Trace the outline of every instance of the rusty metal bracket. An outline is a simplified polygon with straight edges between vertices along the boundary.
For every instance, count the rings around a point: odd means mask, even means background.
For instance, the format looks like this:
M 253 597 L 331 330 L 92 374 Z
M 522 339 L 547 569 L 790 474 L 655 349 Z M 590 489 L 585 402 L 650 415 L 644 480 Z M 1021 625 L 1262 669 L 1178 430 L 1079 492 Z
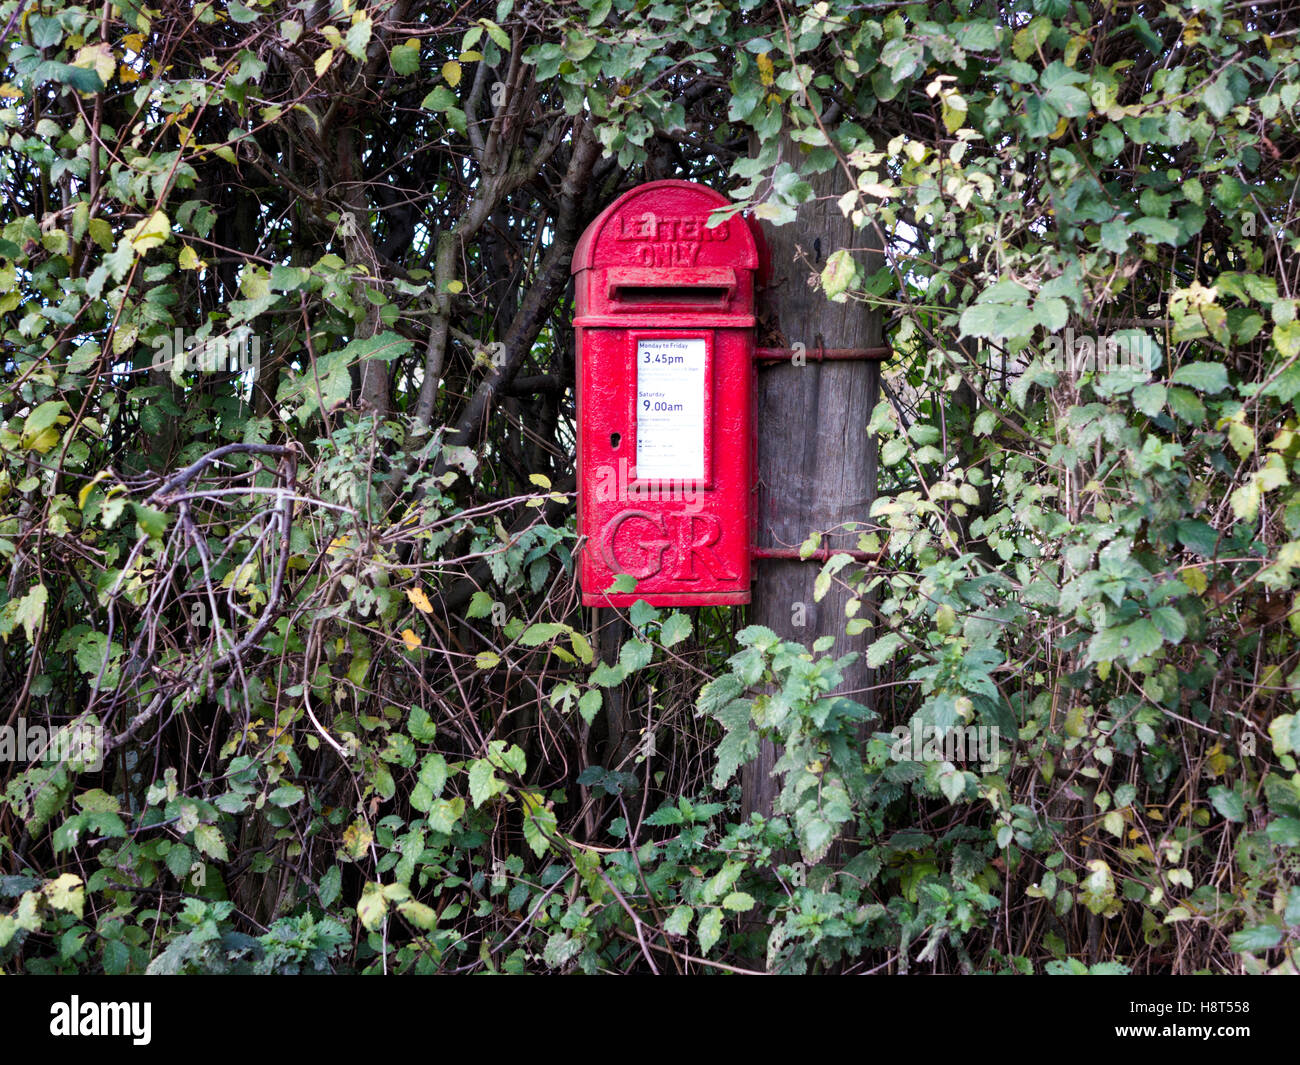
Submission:
M 887 346 L 864 348 L 805 348 L 798 350 L 791 348 L 761 347 L 755 349 L 755 361 L 759 363 L 778 363 L 788 361 L 798 355 L 811 362 L 835 361 L 881 361 L 892 355 L 892 349 Z
M 844 554 L 849 555 L 854 561 L 877 563 L 882 562 L 886 554 L 884 550 L 873 552 L 859 550 L 824 548 L 816 549 L 805 557 L 799 548 L 781 548 L 752 546 L 751 557 L 757 559 L 765 559 L 826 562 L 835 555 Z

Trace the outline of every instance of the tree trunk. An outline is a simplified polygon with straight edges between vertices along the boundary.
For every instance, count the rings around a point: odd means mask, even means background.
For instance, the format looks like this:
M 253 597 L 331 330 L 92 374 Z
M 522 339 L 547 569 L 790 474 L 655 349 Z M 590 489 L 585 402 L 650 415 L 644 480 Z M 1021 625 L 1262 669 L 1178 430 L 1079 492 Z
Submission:
M 876 445 L 865 430 L 879 391 L 879 363 L 866 361 L 817 362 L 810 357 L 804 365 L 781 363 L 758 369 L 758 546 L 797 547 L 815 530 L 823 533 L 822 548 L 856 549 L 858 533 L 843 523 L 866 523 L 877 485 Z M 818 197 L 800 207 L 796 222 L 780 227 L 764 226 L 771 254 L 772 282 L 760 296 L 760 319 L 776 328 L 780 347 L 803 345 L 810 354 L 824 348 L 867 348 L 882 345 L 882 319 L 856 302 L 833 303 L 807 283 L 810 273 L 819 272 L 833 251 L 875 243 L 875 237 L 857 233 L 835 204 L 845 176 L 837 169 L 810 179 Z M 869 677 L 865 659 L 866 637 L 845 635 L 847 590 L 834 585 L 820 602 L 814 602 L 813 585 L 821 566 L 817 561 L 757 560 L 751 620 L 808 647 L 821 635 L 835 636 L 834 655 L 856 650 L 862 655 L 846 672 L 840 692 L 865 703 Z M 758 759 L 743 768 L 744 811 L 770 815 L 779 783 L 770 776 L 777 754 L 771 742 L 764 742 Z M 854 255 L 867 275 L 880 268 L 881 253 L 858 251 Z M 786 141 L 787 157 L 797 157 L 798 146 Z

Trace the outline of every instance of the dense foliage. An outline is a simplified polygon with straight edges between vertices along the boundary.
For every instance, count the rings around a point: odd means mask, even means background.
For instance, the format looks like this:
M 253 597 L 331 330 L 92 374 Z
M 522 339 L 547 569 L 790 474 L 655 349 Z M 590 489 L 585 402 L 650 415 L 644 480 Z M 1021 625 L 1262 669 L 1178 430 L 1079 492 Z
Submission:
M 27 972 L 628 971 L 1293 972 L 1300 961 L 1300 654 L 1300 434 L 1292 401 L 1300 391 L 1297 11 L 1221 1 L 895 3 L 611 0 L 443 5 L 416 0 L 79 5 L 71 0 L 4 0 L 9 50 L 0 91 L 0 559 L 0 726 L 64 738 L 102 728 L 101 747 L 0 753 L 0 965 Z M 844 632 L 870 635 L 871 691 L 840 691 L 843 650 L 744 623 L 744 611 L 630 609 L 631 638 L 603 663 L 572 583 L 573 381 L 569 263 L 577 234 L 617 193 L 646 178 L 682 175 L 726 189 L 767 224 L 790 224 L 826 172 L 862 240 L 824 253 L 815 283 L 885 319 L 893 353 L 870 431 L 882 448 L 871 567 L 833 556 L 817 582 L 854 588 Z M 762 736 L 781 742 L 780 792 L 772 817 L 741 810 L 737 774 Z M 891 731 L 907 725 L 999 729 L 992 758 L 936 758 Z M 886 269 L 868 274 L 866 249 L 884 249 Z

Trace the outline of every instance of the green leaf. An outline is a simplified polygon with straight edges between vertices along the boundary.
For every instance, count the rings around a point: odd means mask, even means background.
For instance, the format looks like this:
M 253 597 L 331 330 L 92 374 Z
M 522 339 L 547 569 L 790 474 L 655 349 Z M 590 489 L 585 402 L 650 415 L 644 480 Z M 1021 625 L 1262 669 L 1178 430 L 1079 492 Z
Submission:
M 692 908 L 686 905 L 677 905 L 665 923 L 664 929 L 668 934 L 676 936 L 685 936 L 688 932 L 690 922 L 694 914 Z
M 1164 639 L 1168 642 L 1176 644 L 1182 641 L 1186 634 L 1187 630 L 1186 622 L 1182 615 L 1174 606 L 1161 606 L 1152 611 L 1152 621 Z
M 199 850 L 216 860 L 223 861 L 228 861 L 227 845 L 219 829 L 215 825 L 201 824 L 194 828 L 194 841 Z
M 1222 391 L 1228 387 L 1228 379 L 1226 369 L 1222 364 L 1202 362 L 1181 365 L 1171 376 L 1170 381 L 1174 384 L 1185 385 L 1201 392 L 1214 393 Z
M 905 641 L 900 635 L 893 633 L 888 633 L 871 643 L 867 650 L 867 665 L 874 670 L 892 658 L 899 648 L 905 645 Z
M 660 639 L 664 647 L 671 647 L 681 642 L 690 636 L 692 631 L 692 622 L 688 616 L 679 612 L 674 612 L 661 624 Z
M 27 20 L 27 27 L 32 44 L 37 48 L 53 48 L 63 40 L 63 29 L 57 17 L 43 17 L 33 13 Z
M 1265 834 L 1270 841 L 1276 845 L 1288 848 L 1300 848 L 1300 819 L 1293 817 L 1279 817 L 1270 822 L 1265 830 Z
M 413 39 L 390 50 L 390 62 L 395 72 L 401 75 L 410 75 L 416 73 L 420 66 L 420 51 L 418 39 Z
M 458 796 L 454 798 L 438 800 L 430 807 L 426 820 L 430 828 L 434 831 L 449 835 L 456 830 L 460 818 L 464 812 L 464 800 Z
M 422 108 L 440 112 L 445 112 L 458 106 L 459 101 L 455 94 L 444 85 L 439 85 L 425 96 L 421 104 Z
M 1209 789 L 1208 796 L 1214 808 L 1225 820 L 1235 823 L 1244 823 L 1246 819 L 1244 802 L 1241 795 L 1225 786 L 1219 785 Z
M 553 639 L 557 636 L 570 630 L 570 626 L 560 623 L 535 623 L 524 631 L 519 638 L 519 642 L 525 646 L 537 646 Z
M 1247 952 L 1267 951 L 1277 946 L 1283 940 L 1283 930 L 1276 924 L 1260 924 L 1233 934 L 1229 938 L 1229 945 L 1234 951 Z
M 653 657 L 653 645 L 646 641 L 638 640 L 629 640 L 622 647 L 620 653 L 620 664 L 627 674 L 643 668 L 649 664 Z
M 1201 96 L 1202 101 L 1217 121 L 1225 117 L 1235 104 L 1235 100 L 1228 83 L 1228 77 L 1220 76 L 1205 89 Z
M 887 440 L 881 450 L 881 460 L 885 466 L 893 466 L 902 460 L 908 454 L 908 442 L 902 438 L 896 437 Z
M 856 264 L 850 252 L 846 249 L 838 249 L 829 256 L 821 275 L 821 281 L 826 297 L 835 302 L 843 302 L 845 293 L 853 283 L 857 272 Z
M 34 636 L 43 623 L 48 596 L 47 588 L 42 584 L 33 585 L 19 602 L 13 617 L 9 624 L 10 630 L 14 624 L 21 624 L 29 644 L 34 643 Z M 78 649 L 78 660 L 80 660 L 80 649 Z M 102 637 L 106 644 L 108 637 Z
M 550 845 L 550 838 L 557 830 L 557 819 L 554 812 L 541 805 L 537 806 L 525 814 L 523 821 L 523 833 L 526 841 L 536 856 L 541 857 L 546 853 Z
M 321 906 L 328 910 L 341 894 L 341 869 L 339 865 L 333 863 L 321 878 L 318 887 L 318 894 Z
M 610 687 L 621 683 L 627 677 L 627 669 L 620 662 L 612 666 L 604 662 L 599 662 L 590 677 L 592 683 L 602 687 Z
M 595 689 L 588 689 L 578 700 L 578 712 L 586 724 L 592 725 L 603 704 L 603 697 L 601 692 Z
M 738 912 L 750 911 L 755 905 L 755 899 L 748 893 L 741 891 L 735 891 L 728 894 L 722 901 L 722 907 L 727 910 Z
M 475 808 L 479 808 L 496 795 L 506 790 L 507 785 L 495 777 L 494 766 L 486 759 L 477 759 L 471 763 L 468 774 L 470 793 Z
M 363 61 L 366 57 L 366 50 L 372 35 L 373 23 L 371 18 L 364 16 L 350 25 L 344 41 L 344 47 L 348 54 L 358 61 Z
M 1030 307 L 1008 304 L 980 303 L 967 308 L 960 316 L 960 335 L 995 340 L 1013 337 L 1030 337 L 1039 324 L 1039 317 Z
M 701 951 L 706 956 L 721 936 L 722 920 L 722 911 L 716 907 L 706 910 L 698 925 L 697 935 Z
M 284 808 L 294 805 L 303 799 L 305 793 L 302 788 L 294 785 L 282 785 L 274 790 L 268 795 L 268 799 L 273 805 Z

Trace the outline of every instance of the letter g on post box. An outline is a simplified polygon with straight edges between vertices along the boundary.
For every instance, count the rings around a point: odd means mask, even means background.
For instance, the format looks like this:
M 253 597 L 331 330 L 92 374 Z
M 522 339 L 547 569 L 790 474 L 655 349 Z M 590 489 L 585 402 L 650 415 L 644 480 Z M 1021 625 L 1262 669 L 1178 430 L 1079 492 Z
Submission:
M 755 462 L 754 415 L 755 274 L 760 270 L 760 249 L 750 224 L 737 215 L 709 229 L 709 214 L 731 202 L 711 188 L 670 179 L 641 185 L 616 200 L 585 231 L 574 254 L 578 437 L 578 528 L 585 541 L 577 560 L 584 605 L 623 606 L 642 598 L 653 605 L 741 604 L 750 601 L 750 551 Z M 626 572 L 638 580 L 635 593 L 605 593 L 617 576 Z

